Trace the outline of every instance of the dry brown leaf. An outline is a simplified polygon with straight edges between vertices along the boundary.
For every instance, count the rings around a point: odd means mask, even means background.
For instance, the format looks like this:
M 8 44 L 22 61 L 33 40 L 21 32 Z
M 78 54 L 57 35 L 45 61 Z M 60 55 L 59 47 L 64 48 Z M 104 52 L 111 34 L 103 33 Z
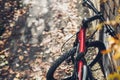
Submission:
M 22 51 L 23 50 L 19 48 L 17 51 L 18 53 Z
M 106 49 L 108 50 L 102 50 L 101 53 L 103 54 L 107 54 L 111 52 L 111 49 Z
M 108 1 L 106 0 L 100 0 L 101 5 L 102 3 L 106 3 Z
M 6 51 L 10 49 L 8 48 L 5 49 L 1 51 L 0 50 L 0 54 L 3 54 L 4 53 L 7 58 L 9 56 L 6 55 Z
M 9 66 L 5 66 L 1 69 L 6 70 L 10 69 L 9 68 Z
M 19 78 L 20 77 L 20 73 L 17 73 L 16 76 L 16 78 Z
M 20 80 L 18 78 L 14 78 L 13 80 Z
M 35 62 L 40 64 L 41 62 L 42 64 L 42 59 L 38 58 L 35 60 Z
M 43 75 L 42 80 L 46 80 L 46 77 L 44 76 Z
M 16 73 L 11 69 L 9 69 L 9 73 L 12 74 Z
M 24 58 L 25 57 L 20 55 L 19 58 L 19 59 L 21 62 Z
M 4 42 L 2 41 L 0 41 L 0 45 L 4 45 Z

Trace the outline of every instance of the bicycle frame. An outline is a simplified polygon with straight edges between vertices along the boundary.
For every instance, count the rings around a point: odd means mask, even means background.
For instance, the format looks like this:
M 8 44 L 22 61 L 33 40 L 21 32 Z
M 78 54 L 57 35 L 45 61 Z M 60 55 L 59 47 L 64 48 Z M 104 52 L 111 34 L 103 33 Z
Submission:
M 102 14 L 102 13 L 99 12 L 94 6 L 90 0 L 84 0 L 84 4 L 87 4 L 87 7 L 93 10 L 96 14 L 96 15 L 90 18 L 86 18 L 88 19 L 82 21 L 82 23 L 83 23 L 81 28 L 77 35 L 77 37 L 79 45 L 79 54 L 84 54 L 86 49 L 86 36 L 85 38 L 86 34 L 86 30 L 88 26 L 88 23 L 92 22 L 94 20 L 98 19 L 102 21 L 103 23 L 105 20 L 105 19 Z M 77 70 L 78 74 L 78 80 L 82 80 L 82 70 L 84 63 L 82 60 L 79 60 L 77 65 L 79 66 L 77 67 L 78 69 L 77 68 L 78 72 Z M 111 36 L 116 37 L 115 33 L 111 26 L 107 25 L 104 25 L 107 30 L 106 30 Z M 104 33 L 101 33 L 102 36 Z M 103 27 L 102 32 L 104 29 Z
M 98 14 L 94 16 L 86 19 L 83 19 L 82 24 L 82 28 L 81 26 L 80 30 L 77 35 L 77 40 L 79 41 L 77 41 L 79 44 L 79 54 L 84 54 L 86 51 L 86 30 L 88 27 L 88 23 L 89 23 L 97 19 L 101 19 L 99 18 L 103 15 L 100 14 Z M 78 63 L 77 66 L 78 64 L 77 71 L 78 69 L 77 73 L 78 71 L 78 76 L 79 80 L 82 80 L 82 70 L 84 63 L 82 60 L 78 60 Z M 79 57 L 78 55 L 77 57 Z
M 79 53 L 84 53 L 85 51 L 85 45 L 86 37 L 85 39 L 86 32 L 86 28 L 84 28 L 82 27 L 79 32 L 78 34 L 79 48 Z M 82 75 L 81 72 L 82 74 L 82 70 L 84 63 L 82 61 L 79 61 L 78 64 L 78 76 L 79 80 L 82 80 Z
M 95 30 L 92 34 L 93 35 L 90 35 L 88 39 L 86 36 L 86 29 L 89 27 L 88 24 L 93 21 L 98 19 L 102 22 L 106 21 L 105 20 L 105 19 L 101 12 L 98 11 L 94 6 L 90 0 L 83 0 L 85 5 L 87 5 L 87 7 L 93 10 L 93 13 L 94 11 L 96 15 L 89 18 L 85 18 L 82 20 L 82 24 L 80 29 L 78 33 L 77 31 L 76 38 L 76 39 L 73 45 L 73 48 L 67 53 L 59 58 L 56 62 L 58 64 L 53 65 L 48 72 L 47 79 L 50 80 L 56 80 L 53 75 L 54 75 L 54 73 L 57 68 L 61 63 L 67 59 L 71 61 L 72 61 L 72 62 L 74 66 L 74 70 L 72 75 L 71 76 L 64 79 L 62 80 L 95 80 L 94 76 L 92 76 L 91 67 L 93 67 L 95 63 L 99 63 L 104 76 L 105 77 L 102 61 L 102 56 L 101 51 L 106 49 L 105 44 L 104 46 L 103 36 L 105 33 L 109 33 L 109 35 L 113 36 L 111 37 L 116 37 L 115 33 L 111 26 L 105 24 L 101 31 L 102 31 L 104 32 L 100 34 L 100 36 L 99 40 L 96 41 L 90 40 L 93 39 L 94 34 L 96 33 L 98 29 Z M 87 50 L 89 47 L 93 47 L 98 48 L 98 53 L 93 61 L 88 65 L 87 66 L 87 62 L 84 57 L 84 56 L 87 51 Z

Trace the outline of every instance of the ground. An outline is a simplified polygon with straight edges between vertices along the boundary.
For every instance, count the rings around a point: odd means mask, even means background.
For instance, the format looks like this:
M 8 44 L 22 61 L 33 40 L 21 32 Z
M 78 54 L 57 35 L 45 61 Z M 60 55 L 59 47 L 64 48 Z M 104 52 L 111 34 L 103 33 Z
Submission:
M 2 30 L 5 28 L 4 33 L 1 35 L 0 40 L 0 80 L 46 80 L 46 74 L 49 68 L 52 64 L 62 53 L 61 48 L 63 44 L 67 40 L 74 34 L 79 30 L 81 21 L 84 15 L 85 17 L 89 16 L 89 12 L 86 8 L 82 8 L 81 2 L 76 0 L 63 0 L 65 1 L 59 0 L 17 0 L 11 1 L 13 0 L 0 0 L 1 7 L 1 15 L 0 13 L 1 18 L 1 22 L 0 26 Z M 71 47 L 74 40 L 74 36 L 69 42 L 67 42 L 63 49 L 67 50 Z

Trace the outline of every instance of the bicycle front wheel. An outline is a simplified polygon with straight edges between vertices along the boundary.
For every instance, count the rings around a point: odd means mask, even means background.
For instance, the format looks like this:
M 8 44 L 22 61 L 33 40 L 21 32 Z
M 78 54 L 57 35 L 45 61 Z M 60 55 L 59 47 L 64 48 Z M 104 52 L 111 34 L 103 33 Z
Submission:
M 60 77 L 56 77 L 55 75 L 57 75 L 55 73 L 58 67 L 63 63 L 65 65 L 69 65 L 63 62 L 66 61 L 70 56 L 74 56 L 75 50 L 76 52 L 76 47 L 73 48 L 69 51 L 64 54 L 59 58 L 55 61 L 48 71 L 47 76 L 47 80 L 74 80 L 72 78 L 72 74 L 68 77 L 67 75 L 67 78 L 64 78 L 60 79 Z M 59 72 L 58 70 L 58 75 L 59 73 L 62 74 L 62 71 Z M 63 72 L 65 72 L 65 69 L 63 69 Z M 62 66 L 62 68 L 65 67 L 67 66 Z M 65 73 L 64 75 L 66 75 Z
M 47 80 L 75 80 L 73 76 L 74 76 L 74 64 L 71 62 L 69 65 L 65 63 L 64 62 L 72 56 L 74 57 L 74 55 L 76 52 L 76 47 L 73 48 L 69 51 L 64 54 L 59 58 L 55 61 L 48 71 L 46 78 L 47 76 Z M 105 49 L 103 44 L 102 43 L 98 41 L 96 41 L 89 43 L 87 46 L 87 48 L 93 47 L 94 49 L 97 48 L 98 48 L 99 52 L 102 52 L 100 51 L 104 49 Z M 93 58 L 92 62 L 93 61 L 91 64 L 91 66 L 94 66 L 95 63 L 101 61 L 99 59 L 103 56 L 99 56 L 102 54 L 99 53 L 99 55 L 97 53 L 96 56 L 95 61 Z M 68 74 L 69 74 L 69 76 L 67 75 L 67 77 L 65 73 L 66 73 L 66 70 L 70 72 L 66 74 Z M 93 75 L 89 76 L 88 75 L 90 74 L 86 73 L 87 78 L 88 77 L 91 77 Z M 60 66 L 63 64 L 63 65 L 61 68 Z M 60 68 L 64 69 L 62 70 L 62 72 Z M 65 66 L 67 65 L 70 67 Z M 89 50 L 88 53 L 89 55 Z M 63 75 L 62 77 L 60 76 Z

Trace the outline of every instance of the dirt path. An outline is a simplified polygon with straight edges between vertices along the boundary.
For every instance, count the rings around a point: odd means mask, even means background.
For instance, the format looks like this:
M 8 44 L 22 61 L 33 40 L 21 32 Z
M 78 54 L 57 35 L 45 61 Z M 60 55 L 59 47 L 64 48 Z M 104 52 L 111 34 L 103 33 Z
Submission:
M 88 10 L 82 8 L 81 4 L 76 0 L 27 0 L 23 0 L 24 5 L 27 5 L 27 7 L 24 7 L 16 12 L 15 20 L 13 20 L 14 25 L 11 24 L 11 28 L 9 24 L 8 27 L 8 34 L 3 34 L 3 38 L 1 39 L 2 43 L 0 43 L 0 44 L 4 45 L 1 51 L 0 55 L 2 60 L 1 64 L 4 63 L 4 65 L 0 66 L 0 80 L 46 80 L 46 74 L 49 68 L 54 61 L 62 54 L 60 50 L 63 43 L 75 33 L 79 29 L 82 17 L 85 16 L 90 16 L 87 14 Z M 73 40 L 70 40 L 65 47 L 65 49 L 69 49 L 72 46 Z M 6 39 L 5 41 L 4 37 L 9 34 L 10 34 Z M 25 13 L 21 15 L 20 13 Z

